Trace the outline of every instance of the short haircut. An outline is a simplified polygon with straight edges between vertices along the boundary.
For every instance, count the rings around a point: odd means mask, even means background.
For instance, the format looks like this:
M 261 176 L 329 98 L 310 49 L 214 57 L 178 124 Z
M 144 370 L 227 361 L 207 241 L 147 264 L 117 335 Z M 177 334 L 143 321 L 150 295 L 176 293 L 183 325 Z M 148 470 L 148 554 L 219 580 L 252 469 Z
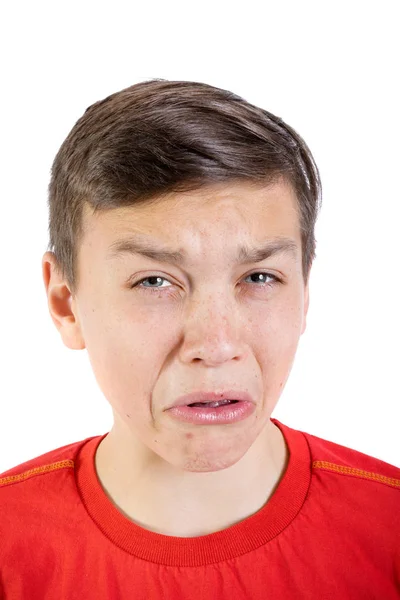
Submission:
M 199 82 L 152 79 L 130 86 L 91 105 L 76 123 L 61 146 L 53 162 L 49 187 L 49 251 L 54 252 L 62 277 L 66 279 L 73 295 L 78 288 L 77 253 L 83 234 L 83 207 L 86 202 L 94 212 L 133 206 L 158 200 L 166 194 L 193 191 L 213 184 L 243 182 L 268 185 L 283 179 L 291 184 L 296 194 L 302 245 L 302 272 L 305 283 L 315 256 L 315 224 L 321 204 L 321 184 L 319 172 L 309 148 L 297 132 L 277 116 L 248 102 L 232 92 Z

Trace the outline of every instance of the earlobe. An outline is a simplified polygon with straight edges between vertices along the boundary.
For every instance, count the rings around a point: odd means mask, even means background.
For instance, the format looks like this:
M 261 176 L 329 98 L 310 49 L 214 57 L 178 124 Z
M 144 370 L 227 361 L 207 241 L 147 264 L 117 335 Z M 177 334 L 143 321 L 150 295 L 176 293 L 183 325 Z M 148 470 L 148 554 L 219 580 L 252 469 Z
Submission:
M 50 252 L 46 252 L 42 259 L 42 272 L 48 303 L 49 312 L 54 324 L 60 333 L 63 341 L 66 346 L 71 349 L 84 349 L 85 345 L 76 311 L 74 308 L 74 300 L 68 286 L 61 276 L 54 253 Z

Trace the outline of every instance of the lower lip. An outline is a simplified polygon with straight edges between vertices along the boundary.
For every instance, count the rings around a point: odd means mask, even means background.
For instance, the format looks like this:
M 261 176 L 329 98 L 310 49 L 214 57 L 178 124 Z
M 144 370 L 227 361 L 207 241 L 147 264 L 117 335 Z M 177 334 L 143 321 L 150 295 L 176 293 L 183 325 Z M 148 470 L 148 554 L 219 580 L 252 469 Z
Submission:
M 252 402 L 244 401 L 240 401 L 236 403 L 222 405 L 219 407 L 211 407 L 207 408 L 184 406 L 177 406 L 172 408 L 167 411 L 172 417 L 180 421 L 198 424 L 227 424 L 243 420 L 252 414 L 255 410 L 255 406 Z

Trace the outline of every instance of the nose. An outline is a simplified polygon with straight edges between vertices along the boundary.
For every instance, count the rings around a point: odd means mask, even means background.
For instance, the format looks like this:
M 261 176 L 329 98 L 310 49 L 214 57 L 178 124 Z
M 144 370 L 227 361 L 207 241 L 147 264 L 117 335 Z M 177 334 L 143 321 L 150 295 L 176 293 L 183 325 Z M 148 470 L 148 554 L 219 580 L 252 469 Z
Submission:
M 232 302 L 227 301 L 226 297 L 213 295 L 204 300 L 192 303 L 185 315 L 183 342 L 180 349 L 180 357 L 183 363 L 188 363 L 201 361 L 208 366 L 217 366 L 231 360 L 239 360 L 245 358 L 246 353 L 243 332 L 244 327 L 240 323 L 240 317 L 237 306 Z

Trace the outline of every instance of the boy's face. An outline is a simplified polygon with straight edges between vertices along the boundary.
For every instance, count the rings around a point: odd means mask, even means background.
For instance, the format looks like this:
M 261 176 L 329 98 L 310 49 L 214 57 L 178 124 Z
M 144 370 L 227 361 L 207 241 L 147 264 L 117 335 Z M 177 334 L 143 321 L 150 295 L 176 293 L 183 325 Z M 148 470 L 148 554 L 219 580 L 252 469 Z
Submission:
M 77 294 L 68 300 L 72 317 L 61 311 L 55 321 L 66 345 L 71 348 L 86 348 L 99 386 L 112 406 L 115 420 L 112 433 L 124 443 L 139 449 L 150 460 L 160 457 L 172 465 L 191 471 L 215 471 L 233 465 L 243 456 L 266 426 L 290 373 L 300 336 L 305 330 L 309 291 L 303 280 L 300 230 L 294 192 L 288 184 L 282 182 L 270 187 L 255 187 L 248 184 L 229 184 L 210 187 L 201 191 L 173 195 L 152 205 L 115 209 L 95 215 L 85 207 L 84 222 L 86 230 L 78 258 L 80 282 Z M 247 391 L 251 396 L 256 408 L 249 417 L 235 423 L 202 425 L 176 421 L 168 410 L 180 396 L 197 391 L 218 391 L 231 389 Z M 136 236 L 155 247 L 184 252 L 185 263 L 174 264 L 126 252 L 112 258 L 110 246 L 115 243 Z M 286 237 L 298 246 L 294 253 L 278 253 L 260 262 L 241 263 L 236 256 L 239 247 L 259 248 L 275 237 Z M 52 280 L 55 294 L 62 298 L 61 283 L 54 273 Z M 277 276 L 282 282 L 275 282 L 270 276 L 250 275 L 263 272 Z M 146 280 L 137 288 L 131 285 L 150 276 L 163 278 Z

